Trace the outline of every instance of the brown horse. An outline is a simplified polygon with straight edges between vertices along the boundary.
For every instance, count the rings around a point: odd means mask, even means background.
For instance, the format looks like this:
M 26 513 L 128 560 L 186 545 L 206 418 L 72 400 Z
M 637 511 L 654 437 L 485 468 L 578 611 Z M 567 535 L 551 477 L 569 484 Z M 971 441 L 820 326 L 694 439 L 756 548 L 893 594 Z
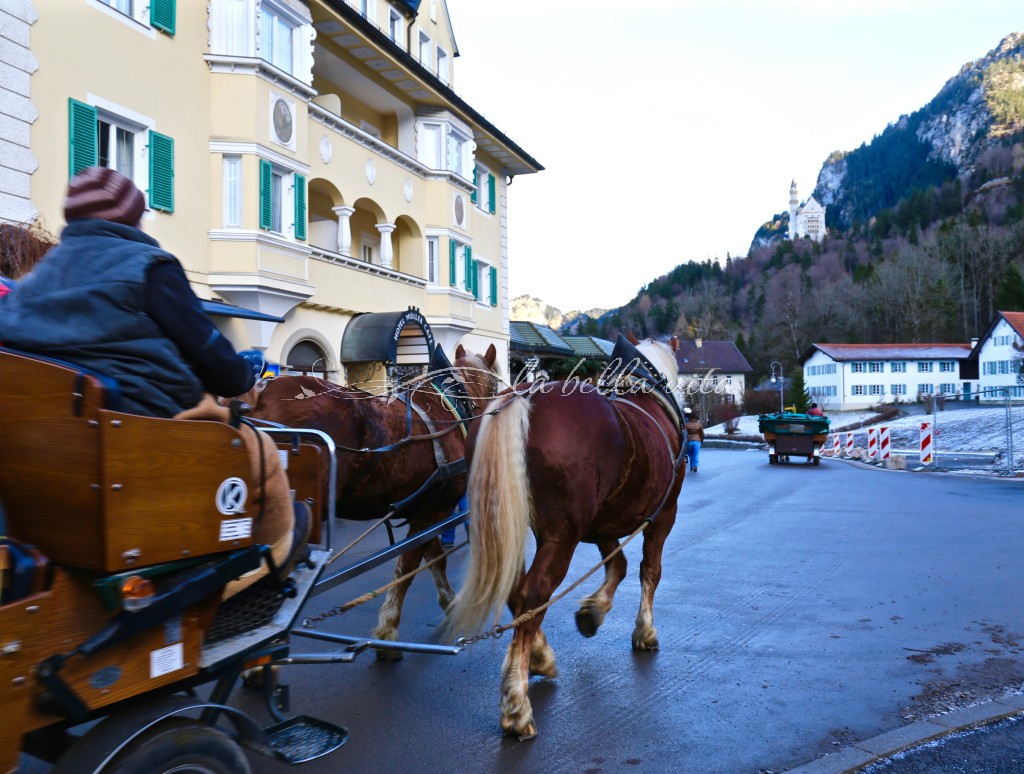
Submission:
M 417 493 L 432 474 L 454 463 L 449 476 L 441 475 L 398 516 L 408 520 L 410 535 L 448 518 L 465 491 L 467 479 L 464 463 L 466 423 L 456 426 L 458 419 L 445 399 L 425 380 L 418 381 L 407 390 L 379 396 L 351 387 L 344 387 L 309 376 L 284 376 L 270 380 L 259 395 L 250 416 L 292 427 L 318 429 L 330 436 L 337 445 L 337 515 L 344 519 L 363 520 L 379 519 L 393 510 L 392 506 Z M 452 372 L 468 393 L 471 414 L 479 414 L 497 391 L 496 350 L 492 344 L 483 356 L 467 352 L 460 344 Z M 411 580 L 406 581 L 388 591 L 373 634 L 376 639 L 397 640 L 402 604 Z M 438 537 L 401 555 L 395 567 L 396 578 L 414 570 L 422 561 L 436 558 L 445 553 Z M 431 567 L 441 607 L 445 610 L 455 596 L 446 575 L 446 562 L 443 558 Z M 373 451 L 393 446 L 404 438 L 435 434 L 442 434 L 434 440 L 418 440 L 384 451 Z M 378 650 L 378 658 L 401 659 L 402 652 Z
M 684 476 L 678 412 L 671 396 L 660 398 L 647 382 L 628 376 L 617 381 L 617 387 L 598 388 L 569 380 L 502 393 L 494 400 L 488 413 L 471 432 L 466 454 L 471 458 L 469 493 L 471 513 L 469 563 L 465 583 L 448 612 L 447 629 L 455 633 L 474 632 L 496 620 L 505 601 L 515 617 L 545 604 L 565 577 L 576 546 L 581 542 L 596 544 L 603 558 L 612 554 L 626 537 L 647 521 L 640 569 L 641 601 L 632 636 L 633 650 L 652 651 L 658 647 L 652 612 L 653 597 L 660 578 L 662 548 L 675 520 L 677 499 Z M 516 627 L 503 664 L 501 722 L 504 731 L 526 740 L 537 733 L 527 691 L 528 675 L 557 676 L 554 653 L 540 628 L 544 611 Z M 593 636 L 611 608 L 614 592 L 626 573 L 626 559 L 620 551 L 606 564 L 604 581 L 598 590 L 583 600 L 575 618 L 583 636 Z M 636 345 L 641 355 L 674 386 L 678 376 L 675 338 L 668 344 L 647 340 Z M 533 528 L 537 550 L 528 572 L 524 562 L 527 530 Z

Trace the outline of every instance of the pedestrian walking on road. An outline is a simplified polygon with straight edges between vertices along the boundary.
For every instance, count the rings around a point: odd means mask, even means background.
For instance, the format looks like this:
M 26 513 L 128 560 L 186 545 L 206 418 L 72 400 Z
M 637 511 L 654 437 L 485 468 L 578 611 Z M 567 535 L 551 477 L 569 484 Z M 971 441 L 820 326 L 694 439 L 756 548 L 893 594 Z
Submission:
M 685 420 L 685 427 L 687 435 L 687 456 L 691 472 L 697 472 L 699 463 L 699 451 L 705 436 L 703 427 L 699 420 L 694 416 L 691 408 L 684 408 Z

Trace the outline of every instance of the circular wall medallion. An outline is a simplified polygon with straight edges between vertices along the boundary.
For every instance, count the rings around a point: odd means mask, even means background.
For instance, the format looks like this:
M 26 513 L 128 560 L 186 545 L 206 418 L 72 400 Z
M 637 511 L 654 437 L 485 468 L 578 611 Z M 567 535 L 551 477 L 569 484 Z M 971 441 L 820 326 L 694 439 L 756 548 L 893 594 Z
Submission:
M 275 134 L 278 140 L 282 143 L 287 145 L 291 142 L 293 134 L 293 121 L 290 107 L 285 100 L 279 99 L 274 102 L 272 118 Z
M 365 170 L 366 178 L 369 184 L 374 185 L 376 178 L 376 168 L 373 160 L 371 159 L 366 161 Z
M 414 190 L 412 181 L 410 179 L 406 179 L 404 183 L 404 195 L 407 202 L 411 203 L 413 198 Z
M 322 160 L 325 164 L 329 164 L 333 155 L 333 147 L 328 137 L 325 134 L 321 139 L 319 146 L 320 153 Z
M 457 225 L 462 226 L 464 222 L 465 214 L 465 206 L 463 197 L 460 195 L 456 195 L 454 205 L 455 220 Z

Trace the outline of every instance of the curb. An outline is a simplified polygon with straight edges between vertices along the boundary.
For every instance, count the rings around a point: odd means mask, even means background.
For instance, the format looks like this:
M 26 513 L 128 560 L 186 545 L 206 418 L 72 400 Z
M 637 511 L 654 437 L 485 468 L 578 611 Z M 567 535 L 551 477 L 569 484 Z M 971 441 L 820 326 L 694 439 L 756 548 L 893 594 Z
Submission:
M 1024 696 L 1015 696 L 987 702 L 910 724 L 848 746 L 836 752 L 795 768 L 787 770 L 784 774 L 851 774 L 899 753 L 907 751 L 957 732 L 986 726 L 1016 715 L 1024 714 Z

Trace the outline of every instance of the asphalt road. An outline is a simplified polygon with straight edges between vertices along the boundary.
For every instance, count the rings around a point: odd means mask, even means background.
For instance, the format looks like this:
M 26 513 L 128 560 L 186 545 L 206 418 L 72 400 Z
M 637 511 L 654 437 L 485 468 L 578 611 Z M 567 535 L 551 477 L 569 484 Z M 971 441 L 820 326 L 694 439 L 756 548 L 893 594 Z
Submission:
M 1024 481 L 884 471 L 826 458 L 818 467 L 797 464 L 770 466 L 763 452 L 704 449 L 699 473 L 687 475 L 680 500 L 679 519 L 666 547 L 664 574 L 654 608 L 661 648 L 656 654 L 634 654 L 629 639 L 639 600 L 639 540 L 626 549 L 631 570 L 602 629 L 591 640 L 580 637 L 573 624 L 575 602 L 598 585 L 595 578 L 550 610 L 544 625 L 562 671 L 556 680 L 534 679 L 530 691 L 540 734 L 523 743 L 501 736 L 498 724 L 499 675 L 506 641 L 480 643 L 456 656 L 409 655 L 400 663 L 379 663 L 368 652 L 349 665 L 290 667 L 283 680 L 290 686 L 292 710 L 346 725 L 352 737 L 341 750 L 301 767 L 308 774 L 335 772 L 581 772 L 681 772 L 761 774 L 784 771 L 936 713 L 997 696 L 1005 689 L 1024 685 L 1024 608 L 1019 601 L 1020 564 L 1024 542 Z M 429 579 L 415 581 L 405 609 L 401 635 L 408 640 L 436 642 L 441 618 Z M 307 613 L 316 614 L 391 580 L 388 567 L 309 601 Z M 366 635 L 376 618 L 376 601 L 320 625 L 324 630 Z M 578 578 L 599 560 L 594 546 L 580 547 L 566 581 Z M 265 720 L 259 700 L 239 690 L 231 701 Z M 253 756 L 254 771 L 276 774 L 291 768 Z M 463 563 L 457 558 L 450 569 L 457 586 Z M 318 643 L 296 643 L 295 651 L 316 651 Z M 363 528 L 347 524 L 340 542 Z
M 627 547 L 631 573 L 620 589 L 615 608 L 596 638 L 583 640 L 573 628 L 573 594 L 550 611 L 544 626 L 559 658 L 561 674 L 556 680 L 535 680 L 530 689 L 540 733 L 525 744 L 501 736 L 498 726 L 498 683 L 504 643 L 484 642 L 455 657 L 409 656 L 399 664 L 378 663 L 367 653 L 351 665 L 295 668 L 288 676 L 295 710 L 347 725 L 352 739 L 337 753 L 302 767 L 306 772 L 780 772 L 850 744 L 1024 683 L 1024 611 L 1018 597 L 1020 556 L 1024 545 L 1024 482 L 882 471 L 825 459 L 820 466 L 768 466 L 765 453 L 704 450 L 699 473 L 688 477 L 681 492 L 679 520 L 667 546 L 665 571 L 654 609 L 662 649 L 656 654 L 633 654 L 628 643 L 638 600 L 638 545 Z M 436 642 L 440 617 L 429 580 L 414 583 L 403 622 L 404 638 Z M 309 603 L 316 613 L 390 579 L 383 568 L 356 588 L 342 587 Z M 371 629 L 375 604 L 321 625 L 329 630 L 358 634 Z M 576 579 L 597 561 L 596 548 L 583 546 L 567 578 Z M 254 759 L 259 771 L 282 772 L 287 768 Z M 259 714 L 257 702 L 241 696 L 240 703 Z M 451 574 L 458 580 L 462 562 L 455 561 Z

